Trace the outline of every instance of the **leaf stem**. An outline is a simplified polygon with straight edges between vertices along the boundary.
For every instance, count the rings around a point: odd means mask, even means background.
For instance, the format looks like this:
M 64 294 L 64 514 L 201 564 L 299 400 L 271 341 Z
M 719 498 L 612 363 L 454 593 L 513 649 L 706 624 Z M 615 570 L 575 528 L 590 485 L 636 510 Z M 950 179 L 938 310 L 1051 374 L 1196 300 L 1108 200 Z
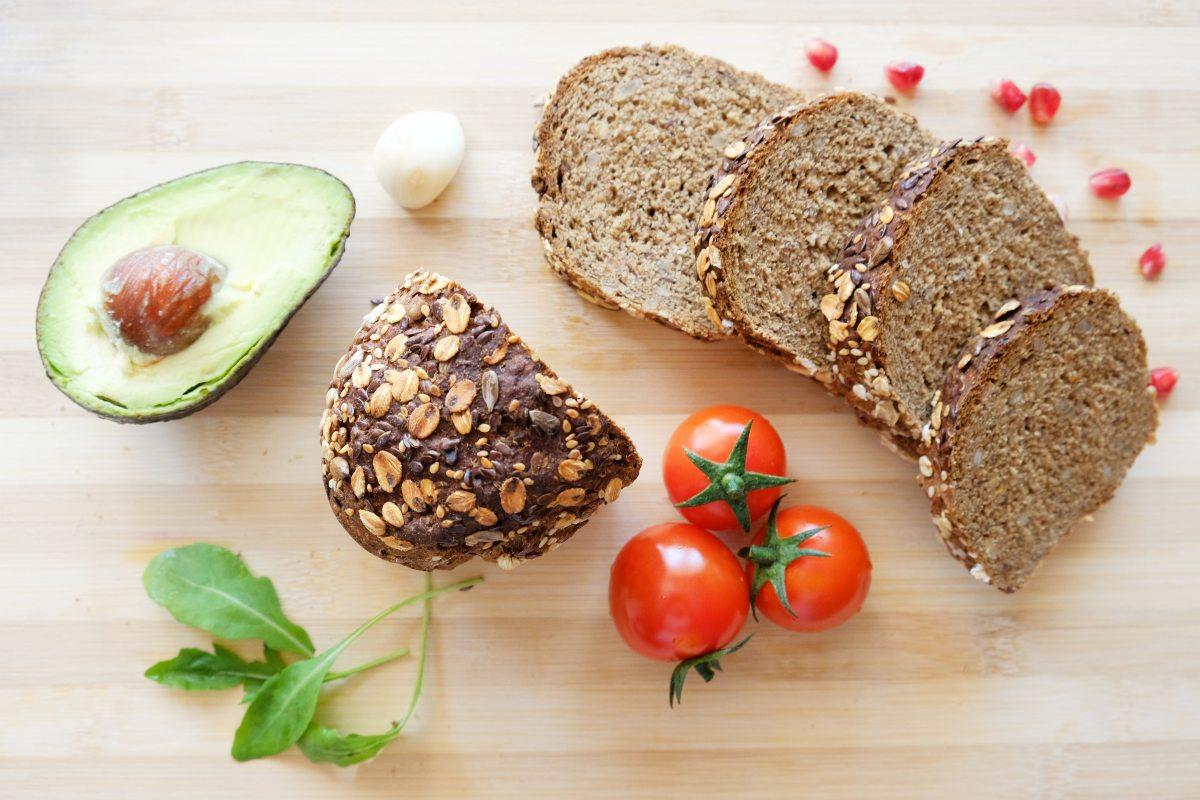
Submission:
M 404 728 L 414 711 L 420 696 L 423 686 L 424 673 L 427 657 L 431 617 L 432 577 L 431 573 L 426 573 L 425 582 L 427 599 L 423 603 L 421 640 L 415 682 L 409 704 L 403 717 L 393 728 L 398 732 Z
M 344 670 L 328 673 L 325 679 L 326 683 L 346 678 L 356 674 L 401 658 L 411 653 L 409 648 L 400 648 L 374 659 Z
M 423 602 L 422 641 L 418 665 L 417 682 L 414 688 L 414 695 L 404 718 L 406 722 L 415 706 L 422 684 L 430 615 L 430 601 L 436 596 L 454 591 L 465 590 L 483 581 L 482 576 L 465 579 L 436 589 L 432 587 L 432 577 L 426 572 L 425 591 L 407 598 L 380 612 L 364 623 L 335 647 L 343 650 L 372 626 L 404 607 L 417 602 Z M 345 671 L 351 674 L 374 665 L 370 663 Z
M 334 648 L 340 647 L 342 651 L 375 624 L 402 608 L 417 602 L 427 601 L 433 597 L 453 591 L 466 589 L 483 581 L 483 576 L 477 576 L 435 589 L 428 588 L 423 592 L 404 599 L 380 612 L 365 622 L 356 629 L 341 643 Z M 426 580 L 426 586 L 430 588 L 433 582 Z M 430 578 L 427 573 L 426 578 Z

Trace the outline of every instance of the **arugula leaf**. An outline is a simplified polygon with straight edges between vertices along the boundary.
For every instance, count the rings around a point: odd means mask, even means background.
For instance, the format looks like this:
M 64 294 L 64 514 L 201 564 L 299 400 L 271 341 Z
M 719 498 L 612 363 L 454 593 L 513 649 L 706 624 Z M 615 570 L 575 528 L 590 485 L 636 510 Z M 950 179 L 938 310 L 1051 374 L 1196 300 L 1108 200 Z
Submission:
M 342 732 L 313 722 L 298 742 L 298 746 L 308 759 L 315 763 L 327 762 L 343 767 L 361 763 L 374 757 L 388 744 L 398 738 L 414 710 L 422 690 L 428 645 L 431 609 L 432 576 L 426 572 L 425 583 L 426 598 L 423 602 L 421 642 L 415 684 L 405 716 L 384 733 L 366 735 Z
M 271 668 L 271 674 L 277 673 L 286 667 L 286 663 L 284 662 L 280 653 L 264 643 L 264 660 Z M 261 680 L 252 681 L 248 680 L 244 684 L 244 694 L 239 704 L 247 704 L 251 702 L 265 682 L 265 677 Z
M 281 653 L 268 645 L 264 644 L 264 659 L 267 664 L 273 667 L 276 672 L 282 670 L 286 665 L 282 658 Z
M 401 608 L 446 592 L 468 588 L 483 579 L 477 577 L 419 594 L 396 603 L 365 622 L 334 646 L 308 659 L 291 664 L 266 682 L 249 705 L 235 735 L 231 753 L 236 760 L 244 761 L 277 754 L 298 741 L 308 728 L 315 712 L 321 687 L 334 662 L 342 652 L 374 625 Z
M 347 678 L 359 673 L 390 662 L 410 654 L 408 648 L 400 648 L 391 652 L 372 660 L 341 671 L 327 673 L 324 679 L 325 684 Z M 246 690 L 240 704 L 247 704 L 252 702 L 265 681 L 265 679 L 256 682 L 246 681 Z M 274 672 L 280 671 L 285 665 L 280 661 Z
M 399 722 L 385 733 L 365 735 L 353 733 L 345 733 L 313 722 L 297 743 L 300 749 L 309 760 L 315 763 L 327 762 L 342 767 L 350 766 L 373 758 L 388 744 L 397 738 L 402 730 Z
M 239 556 L 225 548 L 203 542 L 165 551 L 154 558 L 143 573 L 143 584 L 150 598 L 168 610 L 178 621 L 210 632 L 223 639 L 259 639 L 275 650 L 312 656 L 314 648 L 308 633 L 284 614 L 273 584 L 268 578 L 254 576 Z
M 175 658 L 158 662 L 145 671 L 145 676 L 161 684 L 185 690 L 222 690 L 244 684 L 248 687 L 258 687 L 280 668 L 268 662 L 247 662 L 232 651 L 218 644 L 214 644 L 214 652 L 210 653 L 196 648 L 183 648 Z

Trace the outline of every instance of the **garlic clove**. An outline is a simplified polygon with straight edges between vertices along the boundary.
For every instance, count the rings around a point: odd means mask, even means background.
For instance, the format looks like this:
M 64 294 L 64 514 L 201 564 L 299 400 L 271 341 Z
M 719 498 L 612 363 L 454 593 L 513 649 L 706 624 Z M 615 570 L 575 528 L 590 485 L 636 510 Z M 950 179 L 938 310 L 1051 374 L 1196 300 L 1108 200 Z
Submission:
M 465 151 L 465 139 L 462 126 L 452 113 L 433 111 L 421 111 L 404 115 L 395 120 L 379 137 L 374 152 L 375 171 L 379 182 L 396 202 L 407 209 L 416 209 L 426 206 L 439 196 L 457 173 Z

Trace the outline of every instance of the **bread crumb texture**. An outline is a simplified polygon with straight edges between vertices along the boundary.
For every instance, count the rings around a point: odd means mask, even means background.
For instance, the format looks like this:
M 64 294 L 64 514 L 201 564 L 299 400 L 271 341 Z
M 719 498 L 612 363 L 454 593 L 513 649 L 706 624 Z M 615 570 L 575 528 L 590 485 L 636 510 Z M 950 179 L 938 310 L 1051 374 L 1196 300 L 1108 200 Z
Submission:
M 930 422 L 924 432 L 925 451 L 919 460 L 920 480 L 930 497 L 935 526 L 951 552 L 978 577 L 1007 592 L 1018 590 L 1059 540 L 1112 496 L 1141 449 L 1151 440 L 1158 420 L 1155 402 L 1147 391 L 1146 349 L 1140 330 L 1109 291 L 1074 286 L 1038 293 L 1016 305 L 964 349 L 935 400 Z
M 968 338 L 991 325 L 1025 296 L 1061 285 L 1091 285 L 1093 277 L 1085 252 L 1063 224 L 1052 203 L 1000 138 L 948 142 L 908 167 L 885 198 L 854 231 L 833 268 L 820 306 L 836 366 L 837 386 L 862 421 L 883 431 L 902 450 L 915 457 L 922 427 L 929 422 L 933 398 Z
M 536 164 L 531 181 L 540 198 L 535 220 L 550 267 L 588 300 L 662 323 L 699 338 L 710 339 L 724 335 L 709 324 L 693 270 L 692 235 L 710 177 L 728 143 L 738 139 L 772 113 L 802 99 L 800 92 L 672 45 L 611 49 L 584 59 L 562 78 L 546 106 L 535 134 Z
M 847 92 L 821 97 L 771 117 L 728 151 L 710 187 L 708 200 L 700 215 L 696 264 L 715 325 L 738 330 L 747 343 L 803 373 L 828 381 L 826 324 L 819 306 L 826 289 L 828 268 L 842 248 L 848 234 L 901 174 L 906 164 L 934 148 L 938 142 L 910 116 L 869 95 Z

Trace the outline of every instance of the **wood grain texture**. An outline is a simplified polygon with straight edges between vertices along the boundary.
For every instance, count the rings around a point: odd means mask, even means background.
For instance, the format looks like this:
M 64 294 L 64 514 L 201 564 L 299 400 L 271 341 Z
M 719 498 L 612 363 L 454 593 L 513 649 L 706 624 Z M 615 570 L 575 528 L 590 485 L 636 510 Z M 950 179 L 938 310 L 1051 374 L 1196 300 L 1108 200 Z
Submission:
M 1200 232 L 1200 4 L 1171 0 L 921 2 L 793 3 L 768 0 L 716 3 L 583 2 L 164 2 L 153 0 L 0 2 L 0 236 L 7 247 L 0 303 L 0 413 L 2 526 L 0 796 L 22 798 L 743 797 L 752 785 L 766 797 L 1194 797 L 1200 784 L 1200 389 Z M 822 391 L 733 343 L 707 345 L 581 301 L 545 268 L 533 229 L 529 139 L 538 99 L 577 58 L 607 45 L 674 41 L 812 91 L 838 86 L 884 92 L 883 62 L 917 60 L 928 69 L 917 95 L 898 101 L 938 135 L 1012 135 L 1038 153 L 1034 177 L 1065 200 L 1102 284 L 1114 288 L 1144 329 L 1154 364 L 1174 364 L 1184 377 L 1164 409 L 1158 444 L 1142 455 L 1116 499 L 1058 549 L 1027 587 L 1011 598 L 973 582 L 938 544 L 912 473 Z M 310 765 L 298 754 L 237 766 L 227 753 L 240 710 L 231 695 L 185 695 L 146 682 L 144 667 L 204 638 L 174 622 L 142 594 L 138 574 L 160 549 L 204 538 L 239 549 L 255 570 L 274 577 L 287 609 L 324 645 L 420 583 L 420 576 L 369 557 L 340 530 L 321 496 L 317 426 L 328 373 L 374 298 L 417 267 L 449 272 L 493 305 L 555 368 L 630 430 L 646 461 L 643 478 L 560 551 L 509 574 L 488 566 L 482 588 L 437 603 L 429 686 L 410 733 L 371 764 L 345 771 Z M 293 160 L 330 169 L 354 189 L 360 209 L 343 263 L 238 389 L 195 417 L 148 427 L 117 426 L 76 409 L 42 377 L 32 336 L 36 296 L 55 253 L 81 219 L 120 197 L 192 170 L 243 158 Z M 875 560 L 875 583 L 863 613 L 840 630 L 806 638 L 764 627 L 712 686 L 691 685 L 681 708 L 666 710 L 666 667 L 626 652 L 607 618 L 607 568 L 624 539 L 645 525 L 673 518 L 657 477 L 667 433 L 689 410 L 718 401 L 742 401 L 772 416 L 790 449 L 794 499 L 832 506 L 860 526 Z M 458 179 L 435 205 L 412 215 L 395 208 L 372 178 L 373 139 L 398 113 L 421 108 L 452 110 L 463 122 L 470 150 Z M 381 729 L 404 708 L 412 663 L 386 668 L 333 691 L 330 721 L 367 732 Z M 1065 95 L 1060 117 L 1045 130 L 999 112 L 985 96 L 989 79 L 1054 82 Z M 1089 172 L 1118 164 L 1133 174 L 1134 190 L 1117 204 L 1092 200 L 1085 187 Z M 415 639 L 412 617 L 384 623 L 355 649 L 363 659 Z M 801 45 L 814 33 L 836 42 L 842 57 L 829 80 L 807 67 Z M 1161 240 L 1170 265 L 1153 285 L 1135 274 L 1138 254 Z

